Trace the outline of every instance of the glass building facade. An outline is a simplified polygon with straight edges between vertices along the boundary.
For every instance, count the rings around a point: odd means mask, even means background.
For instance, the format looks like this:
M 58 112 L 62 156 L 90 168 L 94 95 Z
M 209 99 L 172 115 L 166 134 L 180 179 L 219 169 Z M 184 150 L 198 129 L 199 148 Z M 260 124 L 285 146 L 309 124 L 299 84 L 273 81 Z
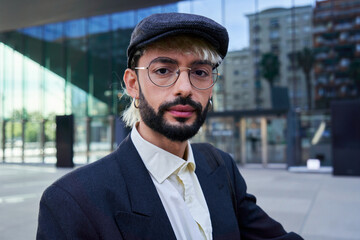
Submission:
M 197 3 L 187 1 L 179 3 L 85 18 L 9 31 L 0 33 L 0 137 L 1 147 L 0 156 L 3 162 L 55 162 L 55 116 L 73 114 L 75 118 L 75 162 L 80 163 L 97 159 L 113 149 L 114 141 L 114 122 L 128 102 L 121 97 L 122 93 L 122 74 L 126 68 L 126 51 L 132 30 L 136 24 L 145 17 L 154 13 L 169 12 L 178 12 L 180 7 L 182 12 L 196 12 L 196 8 L 202 9 L 202 2 Z M 216 1 L 211 1 L 213 6 L 221 7 L 221 2 Z
M 168 5 L 79 19 L 33 27 L 0 33 L 0 92 L 1 100 L 0 111 L 1 147 L 0 156 L 3 161 L 20 162 L 55 162 L 55 116 L 73 114 L 75 118 L 75 161 L 80 163 L 89 160 L 89 152 L 103 155 L 113 149 L 113 122 L 128 102 L 119 98 L 122 92 L 121 85 L 122 74 L 126 68 L 126 51 L 132 30 L 138 21 L 151 14 L 161 12 L 177 11 L 177 4 Z

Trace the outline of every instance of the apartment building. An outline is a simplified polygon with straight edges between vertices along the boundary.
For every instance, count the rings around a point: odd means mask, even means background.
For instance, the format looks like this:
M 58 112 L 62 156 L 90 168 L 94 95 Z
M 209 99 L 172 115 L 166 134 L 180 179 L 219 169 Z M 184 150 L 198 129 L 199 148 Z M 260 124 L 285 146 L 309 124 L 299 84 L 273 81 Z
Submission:
M 280 72 L 279 77 L 275 80 L 274 87 L 287 87 L 290 100 L 293 106 L 307 109 L 307 94 L 304 74 L 291 60 L 290 54 L 294 52 L 303 50 L 305 48 L 312 48 L 312 5 L 289 8 L 272 8 L 256 13 L 248 14 L 247 16 L 249 23 L 249 44 L 251 53 L 252 71 L 253 84 L 255 89 L 254 96 L 254 101 L 256 108 L 261 109 L 271 108 L 271 91 L 268 83 L 265 79 L 261 78 L 260 67 L 261 56 L 265 53 L 272 52 L 278 56 L 280 63 Z
M 332 100 L 346 99 L 353 98 L 360 94 L 359 84 L 360 79 L 356 78 L 352 73 L 356 71 L 360 66 L 355 64 L 356 62 L 360 63 L 360 0 L 328 0 L 326 1 L 316 1 L 313 18 L 314 32 L 313 38 L 315 51 L 315 103 L 317 108 L 324 109 L 329 108 Z M 356 85 L 356 79 L 358 82 Z
M 241 50 L 229 52 L 224 62 L 220 67 L 220 71 L 222 72 L 222 82 L 217 83 L 221 87 L 221 91 L 227 94 L 219 94 L 221 97 L 221 102 L 218 98 L 218 103 L 217 110 L 220 111 L 247 110 L 251 109 L 255 109 L 254 96 L 254 91 L 252 69 L 250 50 L 249 47 Z

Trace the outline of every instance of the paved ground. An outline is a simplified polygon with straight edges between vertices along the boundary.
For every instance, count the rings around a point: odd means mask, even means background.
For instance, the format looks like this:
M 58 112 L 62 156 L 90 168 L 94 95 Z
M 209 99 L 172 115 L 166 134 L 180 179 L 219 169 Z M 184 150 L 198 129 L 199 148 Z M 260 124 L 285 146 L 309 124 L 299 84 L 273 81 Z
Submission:
M 307 240 L 360 240 L 360 177 L 335 177 L 330 174 L 291 173 L 283 169 L 266 169 L 242 168 L 241 171 L 247 181 L 249 192 L 257 196 L 259 205 L 273 217 L 284 224 L 285 230 L 298 232 Z M 37 223 L 38 204 L 42 191 L 53 181 L 70 170 L 58 169 L 47 166 L 29 166 L 0 164 L 0 240 L 16 240 L 35 239 Z

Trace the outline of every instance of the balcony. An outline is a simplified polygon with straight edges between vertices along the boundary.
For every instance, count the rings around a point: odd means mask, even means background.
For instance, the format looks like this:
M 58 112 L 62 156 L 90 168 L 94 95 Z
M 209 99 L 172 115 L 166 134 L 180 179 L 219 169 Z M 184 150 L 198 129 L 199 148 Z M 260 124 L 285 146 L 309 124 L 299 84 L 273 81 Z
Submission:
M 356 8 L 337 10 L 339 9 L 335 9 L 326 11 L 317 11 L 315 8 L 314 13 L 313 21 L 316 23 L 316 22 L 320 23 L 319 22 L 327 21 L 333 19 L 344 19 L 353 17 L 357 19 L 360 14 L 360 7 L 354 7 Z M 357 24 L 358 19 L 354 22 Z
M 323 25 L 318 25 L 319 26 L 315 26 L 313 29 L 313 33 L 315 34 L 318 33 L 322 33 L 328 31 L 328 27 L 327 27 Z
M 329 65 L 331 66 L 327 66 L 323 68 L 325 71 L 326 72 L 331 73 L 335 71 L 336 69 L 337 71 L 337 67 L 335 66 Z
M 320 52 L 315 55 L 315 59 L 318 60 L 325 60 L 336 59 L 338 56 L 338 54 L 332 50 L 325 52 Z
M 322 60 L 328 58 L 329 54 L 324 52 L 320 53 L 319 53 L 315 55 L 315 59 L 318 60 Z
M 360 42 L 360 33 L 355 35 L 354 35 L 349 38 L 349 41 L 352 42 L 357 43 L 355 42 Z
M 355 24 L 347 22 L 348 23 L 343 23 L 337 24 L 334 26 L 334 30 L 338 31 L 343 30 L 347 30 L 353 28 Z
M 322 76 L 318 77 L 315 81 L 315 84 L 318 85 L 327 85 L 328 83 L 328 78 L 324 76 Z
M 333 46 L 338 44 L 339 42 L 339 40 L 337 39 L 326 39 L 322 37 L 321 38 L 320 36 L 315 39 L 315 46 Z
M 337 78 L 335 81 L 335 85 L 339 86 L 348 85 L 352 84 L 352 81 L 348 78 Z

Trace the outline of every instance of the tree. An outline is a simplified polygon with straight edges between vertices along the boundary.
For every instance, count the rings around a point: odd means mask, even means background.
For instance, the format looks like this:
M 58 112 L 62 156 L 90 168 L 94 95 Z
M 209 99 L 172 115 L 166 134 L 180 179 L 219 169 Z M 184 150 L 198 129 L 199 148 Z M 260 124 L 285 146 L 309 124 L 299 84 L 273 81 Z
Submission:
M 261 62 L 260 60 L 261 76 L 264 78 L 268 81 L 271 89 L 273 88 L 274 83 L 275 79 L 279 76 L 280 70 L 280 63 L 278 57 L 278 56 L 273 53 L 269 52 L 262 55 Z
M 307 97 L 307 102 L 309 111 L 312 107 L 312 97 L 311 78 L 311 71 L 314 64 L 314 54 L 312 50 L 306 47 L 304 49 L 295 53 L 296 55 L 295 59 L 297 64 L 302 70 L 305 76 L 306 85 Z
M 352 61 L 349 67 L 349 76 L 353 83 L 356 87 L 357 89 L 357 93 L 359 97 L 360 95 L 360 60 L 358 59 Z

